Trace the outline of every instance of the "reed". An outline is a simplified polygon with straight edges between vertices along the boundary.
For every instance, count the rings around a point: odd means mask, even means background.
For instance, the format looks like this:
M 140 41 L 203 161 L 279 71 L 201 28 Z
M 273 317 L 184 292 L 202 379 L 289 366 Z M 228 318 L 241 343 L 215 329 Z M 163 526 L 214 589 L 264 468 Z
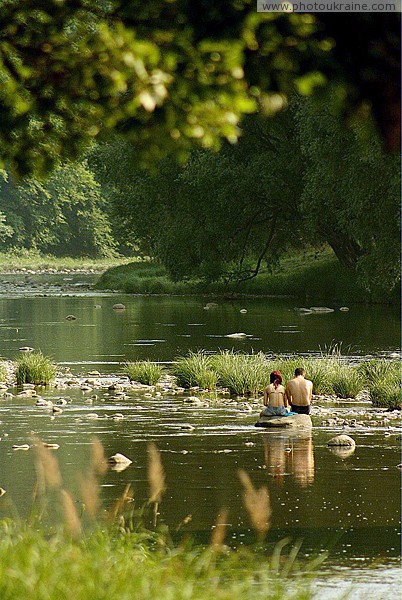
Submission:
M 260 540 L 264 539 L 270 527 L 271 513 L 271 506 L 268 488 L 264 486 L 257 490 L 253 485 L 250 477 L 244 470 L 240 469 L 238 472 L 239 479 L 243 487 L 243 501 L 249 515 L 252 524 Z
M 31 383 L 37 385 L 47 385 L 56 376 L 56 368 L 51 359 L 43 355 L 41 351 L 25 353 L 17 358 L 15 376 L 18 384 Z
M 165 372 L 162 366 L 146 359 L 145 361 L 129 362 L 124 365 L 124 373 L 129 377 L 130 381 L 134 381 L 146 385 L 154 385 L 158 383 L 163 376 Z

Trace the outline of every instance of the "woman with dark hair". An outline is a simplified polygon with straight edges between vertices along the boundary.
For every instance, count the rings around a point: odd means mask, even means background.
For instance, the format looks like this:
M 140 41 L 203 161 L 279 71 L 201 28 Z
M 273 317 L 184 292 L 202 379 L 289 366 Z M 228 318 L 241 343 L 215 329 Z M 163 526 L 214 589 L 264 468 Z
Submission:
M 264 405 L 266 408 L 261 412 L 261 416 L 286 416 L 290 413 L 286 410 L 287 404 L 287 399 L 285 393 L 285 389 L 282 383 L 282 374 L 276 370 L 270 373 L 270 383 L 264 391 Z

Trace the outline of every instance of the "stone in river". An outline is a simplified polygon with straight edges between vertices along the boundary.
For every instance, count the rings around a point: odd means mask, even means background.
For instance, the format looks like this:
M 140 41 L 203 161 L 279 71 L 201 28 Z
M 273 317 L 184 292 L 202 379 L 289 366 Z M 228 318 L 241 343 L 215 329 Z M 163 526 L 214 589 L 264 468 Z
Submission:
M 309 415 L 297 414 L 298 415 L 284 416 L 286 417 L 278 416 L 262 416 L 259 420 L 255 425 L 257 427 L 277 429 L 290 429 L 294 430 L 305 429 L 312 429 L 312 423 L 311 419 Z
M 121 311 L 126 309 L 124 308 L 126 308 L 124 304 L 118 303 L 113 305 L 113 309 L 119 311 L 120 309 Z
M 243 339 L 249 337 L 253 337 L 249 334 L 242 332 L 239 333 L 228 334 L 224 337 L 236 339 Z
M 331 438 L 328 442 L 327 446 L 338 446 L 355 447 L 355 443 L 354 439 L 347 435 L 343 434 Z
M 74 315 L 70 314 L 71 315 L 67 315 L 65 318 L 66 320 L 71 321 L 75 320 L 78 318 Z
M 312 312 L 321 313 L 330 313 L 334 312 L 334 309 L 327 307 L 323 307 L 320 306 L 316 307 L 310 307 L 310 309 Z
M 114 465 L 117 464 L 124 464 L 128 466 L 128 465 L 132 463 L 132 461 L 121 453 L 116 453 L 116 454 L 110 457 L 109 459 L 109 463 Z
M 6 490 L 4 488 L 0 488 L 0 497 L 4 496 L 6 494 Z
M 345 306 L 341 306 L 339 310 L 343 312 L 348 312 L 349 310 L 349 308 Z

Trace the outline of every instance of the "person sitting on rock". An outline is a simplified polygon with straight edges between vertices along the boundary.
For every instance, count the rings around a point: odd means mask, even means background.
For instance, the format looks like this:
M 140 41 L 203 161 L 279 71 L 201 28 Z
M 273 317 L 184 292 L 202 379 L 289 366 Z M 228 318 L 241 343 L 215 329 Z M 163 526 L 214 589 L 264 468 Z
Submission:
M 286 410 L 287 404 L 287 400 L 284 387 L 282 384 L 282 374 L 276 370 L 270 373 L 270 383 L 264 391 L 264 405 L 266 408 L 261 412 L 261 416 L 286 416 L 290 413 Z
M 305 378 L 306 372 L 303 368 L 295 368 L 294 378 L 288 381 L 286 387 L 286 401 L 290 404 L 292 412 L 299 414 L 310 414 L 310 408 L 312 397 L 313 383 L 309 380 Z

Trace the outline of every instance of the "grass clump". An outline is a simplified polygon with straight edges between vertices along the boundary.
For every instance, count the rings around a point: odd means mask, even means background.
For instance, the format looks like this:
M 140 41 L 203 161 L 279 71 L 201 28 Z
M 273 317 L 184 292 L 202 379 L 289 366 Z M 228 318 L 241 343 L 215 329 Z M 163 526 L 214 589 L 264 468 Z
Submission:
M 151 361 L 148 360 L 144 361 L 129 362 L 125 364 L 124 373 L 129 377 L 130 381 L 135 381 L 147 385 L 154 385 L 158 383 L 162 377 L 164 373 L 163 367 Z
M 55 376 L 56 374 L 56 368 L 51 359 L 43 355 L 41 351 L 34 352 L 25 353 L 16 360 L 16 369 L 15 374 L 18 386 L 27 383 L 31 383 L 37 385 L 48 385 Z
M 376 359 L 376 360 L 367 361 L 358 367 L 360 371 L 367 381 L 369 393 L 374 406 L 394 409 L 401 408 L 401 364 L 399 360 Z
M 341 398 L 354 398 L 365 388 L 364 380 L 359 371 L 355 368 L 340 364 L 334 366 L 331 376 L 331 383 L 334 394 Z
M 230 393 L 241 395 L 250 394 L 256 396 L 260 392 L 269 384 L 270 364 L 265 356 L 262 352 L 255 354 L 248 355 L 225 350 L 211 357 L 212 368 L 216 371 L 219 385 L 229 389 Z
M 197 386 L 206 389 L 214 389 L 217 383 L 217 375 L 212 366 L 211 357 L 202 352 L 190 352 L 187 356 L 177 358 L 172 370 L 172 374 L 177 378 L 178 385 L 187 388 Z
M 393 409 L 402 409 L 401 385 L 392 381 L 382 381 L 384 382 L 379 382 L 370 386 L 369 391 L 371 400 L 374 406 L 379 407 Z

